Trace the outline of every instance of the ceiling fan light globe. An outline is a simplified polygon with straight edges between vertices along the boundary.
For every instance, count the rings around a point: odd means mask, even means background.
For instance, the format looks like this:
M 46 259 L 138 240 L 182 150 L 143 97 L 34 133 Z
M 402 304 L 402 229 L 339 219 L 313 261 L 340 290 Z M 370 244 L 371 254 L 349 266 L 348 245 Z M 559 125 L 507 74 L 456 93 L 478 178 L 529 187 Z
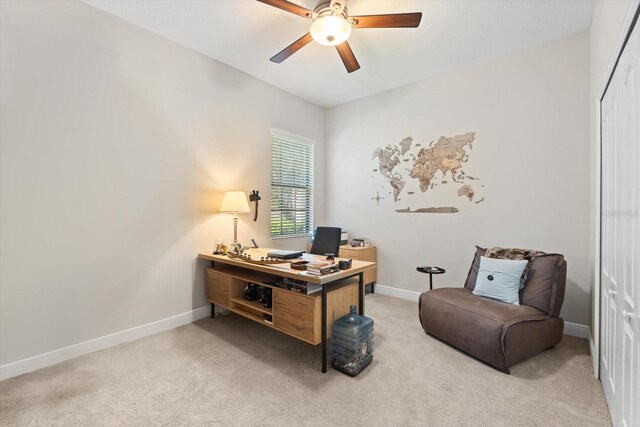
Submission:
M 325 16 L 315 20 L 311 26 L 310 33 L 314 40 L 323 45 L 330 46 L 335 46 L 347 40 L 351 33 L 351 24 L 341 16 Z

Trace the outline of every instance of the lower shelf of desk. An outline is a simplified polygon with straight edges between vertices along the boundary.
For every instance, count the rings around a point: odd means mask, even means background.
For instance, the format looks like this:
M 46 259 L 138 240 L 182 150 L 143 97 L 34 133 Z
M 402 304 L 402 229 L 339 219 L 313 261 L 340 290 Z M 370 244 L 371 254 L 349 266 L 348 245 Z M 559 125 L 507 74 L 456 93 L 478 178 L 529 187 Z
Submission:
M 268 327 L 272 328 L 313 345 L 321 344 L 321 293 L 306 295 L 271 286 L 265 283 L 272 280 L 274 276 L 230 266 L 218 266 L 206 270 L 206 296 L 211 303 L 222 306 L 230 311 Z M 331 326 L 335 320 L 349 312 L 350 305 L 359 305 L 359 287 L 357 278 L 342 280 L 328 286 L 327 299 L 327 325 L 328 337 L 330 336 Z M 266 308 L 256 301 L 248 301 L 243 299 L 245 287 L 249 282 L 272 288 L 272 308 Z

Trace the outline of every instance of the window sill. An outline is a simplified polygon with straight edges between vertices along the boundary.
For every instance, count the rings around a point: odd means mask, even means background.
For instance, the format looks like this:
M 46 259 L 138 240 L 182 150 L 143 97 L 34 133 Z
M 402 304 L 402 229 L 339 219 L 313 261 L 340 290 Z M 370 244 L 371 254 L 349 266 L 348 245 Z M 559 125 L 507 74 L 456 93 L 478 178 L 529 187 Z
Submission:
M 294 238 L 305 238 L 305 237 L 309 238 L 311 237 L 311 233 L 307 233 L 303 234 L 290 235 L 278 236 L 270 236 L 271 240 L 278 240 Z

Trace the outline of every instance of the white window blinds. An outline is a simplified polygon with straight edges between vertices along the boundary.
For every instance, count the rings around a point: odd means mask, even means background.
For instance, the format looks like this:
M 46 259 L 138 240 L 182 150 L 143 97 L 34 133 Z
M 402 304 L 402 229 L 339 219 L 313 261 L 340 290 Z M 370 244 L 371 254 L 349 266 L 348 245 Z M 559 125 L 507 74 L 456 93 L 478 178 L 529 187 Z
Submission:
M 283 132 L 272 130 L 271 159 L 271 221 L 270 226 L 271 238 L 278 238 L 310 235 L 312 228 L 313 196 L 313 166 L 314 162 L 313 149 L 313 143 Z

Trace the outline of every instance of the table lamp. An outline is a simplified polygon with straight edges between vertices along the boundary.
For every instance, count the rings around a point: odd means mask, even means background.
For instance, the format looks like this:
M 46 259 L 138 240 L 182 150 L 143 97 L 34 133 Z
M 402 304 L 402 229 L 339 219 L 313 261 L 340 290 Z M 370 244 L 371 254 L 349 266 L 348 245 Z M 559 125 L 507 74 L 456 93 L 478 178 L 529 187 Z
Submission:
M 237 226 L 238 220 L 237 213 L 249 213 L 250 210 L 246 195 L 244 191 L 228 191 L 224 194 L 220 208 L 220 212 L 230 213 L 234 213 L 234 238 L 233 243 L 237 245 Z

